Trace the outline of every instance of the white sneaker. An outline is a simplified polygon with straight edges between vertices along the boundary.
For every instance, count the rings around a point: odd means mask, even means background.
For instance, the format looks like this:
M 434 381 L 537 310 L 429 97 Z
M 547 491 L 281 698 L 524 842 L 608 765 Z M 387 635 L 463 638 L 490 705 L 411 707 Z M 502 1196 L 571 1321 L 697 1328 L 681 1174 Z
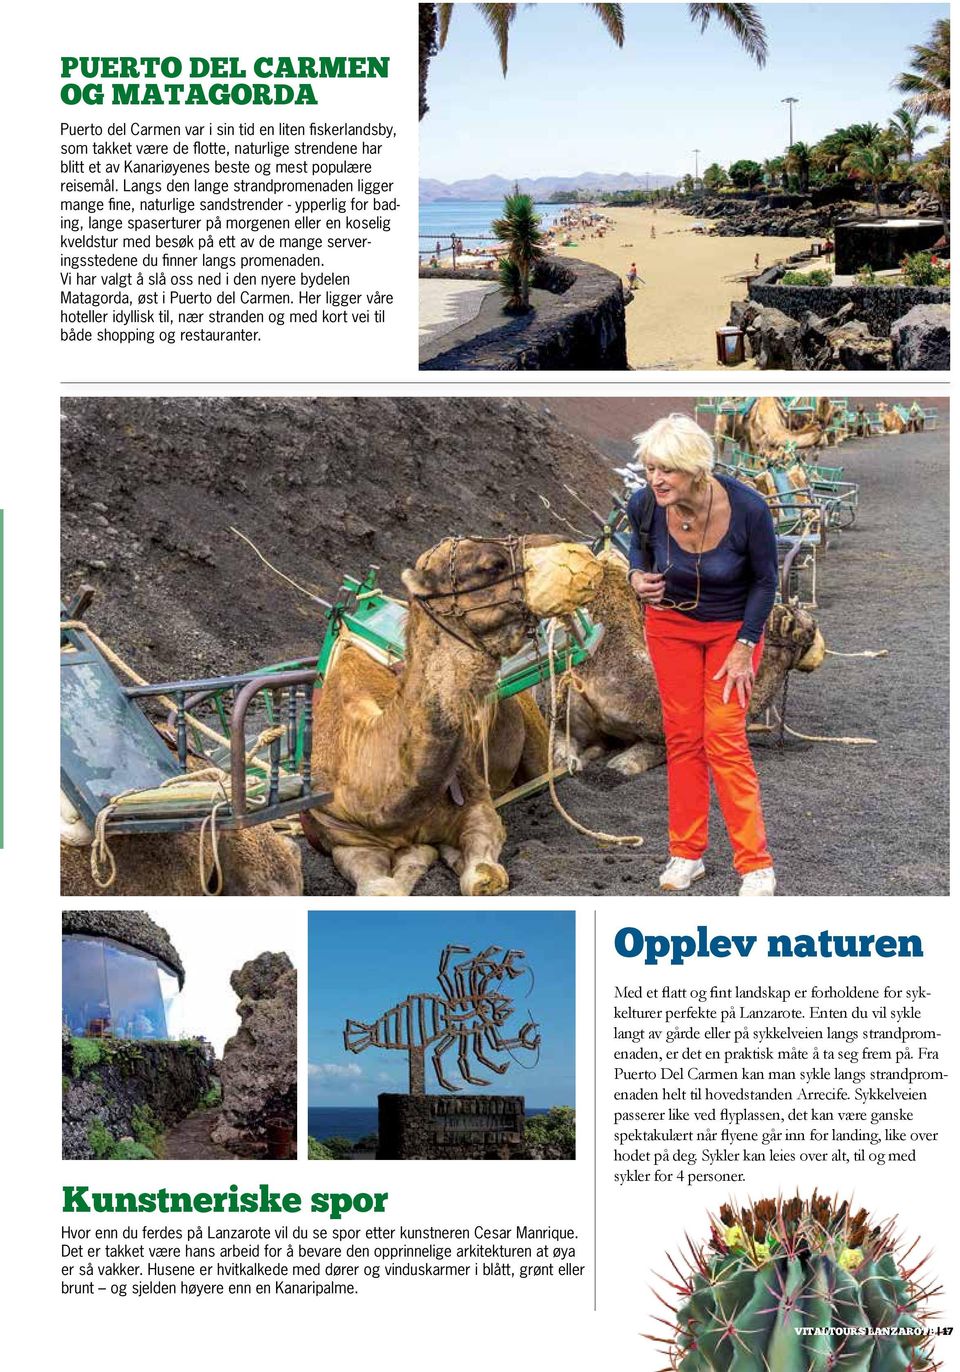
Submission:
M 739 896 L 746 897 L 774 896 L 777 884 L 773 867 L 766 867 L 749 872 L 744 875 L 739 892 Z
M 680 891 L 688 889 L 692 883 L 706 876 L 704 865 L 701 859 L 688 859 L 672 856 L 659 878 L 659 884 L 661 889 L 669 891 Z

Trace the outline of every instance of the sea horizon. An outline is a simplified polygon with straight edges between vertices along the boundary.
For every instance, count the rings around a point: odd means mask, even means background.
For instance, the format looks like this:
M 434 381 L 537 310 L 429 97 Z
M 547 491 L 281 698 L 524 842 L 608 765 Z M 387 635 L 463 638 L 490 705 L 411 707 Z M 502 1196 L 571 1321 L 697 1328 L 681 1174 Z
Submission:
M 469 240 L 477 236 L 493 238 L 492 222 L 503 213 L 503 200 L 448 200 L 419 202 L 420 256 L 429 256 L 434 249 L 435 243 L 439 241 L 444 252 L 449 249 L 450 235 L 455 234 L 464 239 L 467 247 L 480 245 Z M 577 202 L 558 202 L 536 201 L 541 220 L 541 228 L 548 229 L 555 224 L 564 210 L 576 207 Z
M 308 1132 L 310 1137 L 321 1140 L 332 1137 L 342 1137 L 354 1142 L 370 1134 L 376 1133 L 378 1128 L 378 1106 L 359 1107 L 308 1106 Z M 530 1117 L 547 1114 L 552 1107 L 526 1107 L 526 1117 Z

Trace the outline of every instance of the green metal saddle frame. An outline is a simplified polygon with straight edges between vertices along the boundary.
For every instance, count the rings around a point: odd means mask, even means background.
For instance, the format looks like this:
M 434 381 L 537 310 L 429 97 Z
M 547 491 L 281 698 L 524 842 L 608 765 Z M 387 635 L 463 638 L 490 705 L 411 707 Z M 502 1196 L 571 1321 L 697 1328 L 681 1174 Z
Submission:
M 328 611 L 325 631 L 317 663 L 318 682 L 322 683 L 338 640 L 343 629 L 390 660 L 400 663 L 405 655 L 405 635 L 408 610 L 406 603 L 384 594 L 378 586 L 378 568 L 371 567 L 362 581 L 346 576 L 337 603 Z M 515 655 L 501 662 L 495 692 L 496 699 L 505 699 L 528 690 L 546 680 L 550 672 L 546 622 L 541 621 L 536 632 Z M 558 674 L 585 661 L 599 645 L 604 630 L 581 608 L 558 627 L 554 639 L 554 669 Z
M 329 801 L 329 793 L 315 789 L 310 772 L 314 668 L 285 663 L 263 672 L 125 686 L 93 638 L 81 628 L 61 628 L 61 789 L 91 829 L 101 811 L 122 796 L 125 801 L 110 813 L 106 828 L 110 834 L 152 834 L 197 831 L 212 812 L 210 795 L 193 794 L 189 783 L 199 781 L 192 758 L 214 763 L 224 772 L 216 799 L 218 829 L 240 829 L 284 818 Z M 256 703 L 265 698 L 281 729 L 272 729 L 267 756 L 247 757 L 253 741 L 263 733 Z M 220 745 L 213 745 L 196 725 L 197 712 L 210 702 L 224 729 Z M 163 734 L 145 708 L 151 700 L 173 704 Z M 77 623 L 77 612 L 61 606 L 61 621 Z
M 352 640 L 367 646 L 375 658 L 389 664 L 401 664 L 405 655 L 405 637 L 408 609 L 405 602 L 385 594 L 378 586 L 379 569 L 372 566 L 362 580 L 346 575 L 336 602 L 327 609 L 319 656 L 257 669 L 256 677 L 267 680 L 271 674 L 311 669 L 315 687 L 322 687 L 337 645 L 345 630 Z M 546 623 L 542 623 L 517 654 L 501 663 L 494 696 L 501 700 L 521 693 L 547 680 L 550 670 Z M 600 644 L 604 629 L 583 610 L 577 610 L 554 634 L 554 669 L 557 675 L 584 662 Z M 218 719 L 224 734 L 228 731 L 231 715 L 229 686 L 186 699 L 186 708 L 194 715 L 202 705 Z M 282 767 L 297 774 L 306 766 L 304 722 L 300 720 L 283 752 Z M 269 727 L 281 722 L 271 690 L 265 685 L 260 694 L 258 723 Z M 214 761 L 219 761 L 195 730 L 192 736 L 193 746 Z

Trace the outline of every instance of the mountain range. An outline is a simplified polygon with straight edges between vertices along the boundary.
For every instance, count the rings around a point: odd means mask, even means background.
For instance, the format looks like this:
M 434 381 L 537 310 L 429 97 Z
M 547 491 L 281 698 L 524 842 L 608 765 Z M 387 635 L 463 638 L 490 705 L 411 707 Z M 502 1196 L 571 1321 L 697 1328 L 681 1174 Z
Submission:
M 640 175 L 585 172 L 573 177 L 549 176 L 513 179 L 495 175 L 446 183 L 432 178 L 421 178 L 419 184 L 420 203 L 432 203 L 446 200 L 469 201 L 490 201 L 500 199 L 518 184 L 521 191 L 531 195 L 538 200 L 543 200 L 557 192 L 589 191 L 594 192 L 624 191 L 672 186 L 677 177 L 645 173 Z

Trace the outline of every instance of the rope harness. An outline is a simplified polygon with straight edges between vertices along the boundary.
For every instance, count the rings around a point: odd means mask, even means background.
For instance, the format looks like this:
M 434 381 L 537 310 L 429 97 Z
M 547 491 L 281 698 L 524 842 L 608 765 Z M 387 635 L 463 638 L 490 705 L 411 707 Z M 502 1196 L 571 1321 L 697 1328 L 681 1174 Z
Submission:
M 413 594 L 412 598 L 439 629 L 464 646 L 481 653 L 492 661 L 500 662 L 500 654 L 489 648 L 481 635 L 467 620 L 467 616 L 477 611 L 493 609 L 505 605 L 514 605 L 528 633 L 536 631 L 537 618 L 527 606 L 524 595 L 525 561 L 525 537 L 512 535 L 502 539 L 474 539 L 455 536 L 449 540 L 448 559 L 449 590 Z M 459 546 L 465 542 L 480 542 L 506 548 L 510 558 L 510 570 L 506 575 L 469 586 L 460 585 Z M 460 598 L 501 586 L 510 585 L 509 595 L 477 603 L 463 604 Z M 427 559 L 444 544 L 438 543 L 418 560 Z M 450 601 L 448 608 L 441 608 L 434 603 Z

